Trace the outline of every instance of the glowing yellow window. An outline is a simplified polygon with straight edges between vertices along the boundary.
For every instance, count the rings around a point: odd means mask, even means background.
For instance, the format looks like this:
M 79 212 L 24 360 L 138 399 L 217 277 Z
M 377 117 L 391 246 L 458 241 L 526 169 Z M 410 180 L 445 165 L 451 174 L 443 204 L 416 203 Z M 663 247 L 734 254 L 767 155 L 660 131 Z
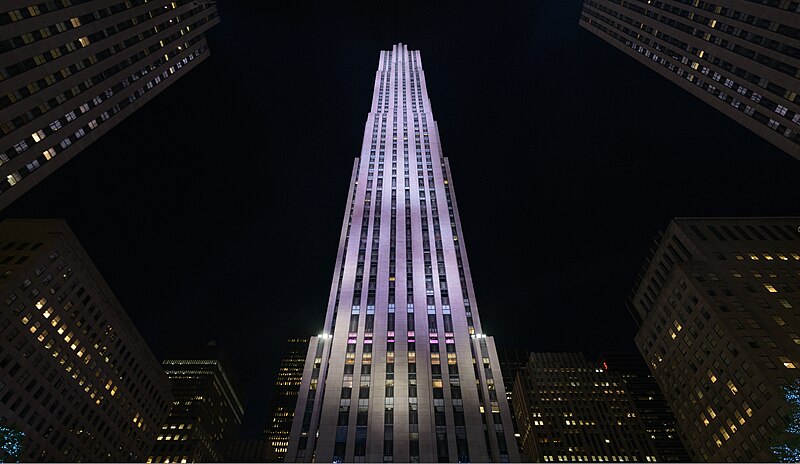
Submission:
M 764 287 L 771 293 L 777 293 L 777 290 L 772 285 L 768 283 L 763 283 Z
M 711 406 L 707 406 L 706 410 L 709 414 L 712 419 L 715 418 L 716 418 L 716 414 L 712 407 Z
M 733 382 L 729 380 L 727 383 L 727 385 L 731 392 L 735 395 L 738 393 L 738 389 L 737 388 Z
M 707 374 L 712 383 L 714 383 L 718 380 L 717 379 L 715 375 L 711 370 L 707 370 Z
M 783 363 L 784 367 L 791 369 L 795 369 L 796 367 L 794 363 L 790 361 L 789 357 L 784 356 L 780 356 L 779 358 L 782 363 Z
M 774 259 L 771 255 L 767 253 L 763 253 L 764 258 L 767 260 L 772 260 Z
M 759 260 L 758 256 L 754 253 L 748 253 L 748 257 L 749 256 L 751 260 Z
M 704 413 L 702 413 L 700 414 L 701 420 L 705 426 L 708 426 L 710 422 L 707 417 L 706 417 Z
M 41 298 L 36 304 L 37 309 L 42 309 L 47 302 L 48 301 L 44 298 Z
M 79 39 L 81 46 L 85 47 L 89 45 L 90 43 L 90 42 L 87 36 L 84 36 Z

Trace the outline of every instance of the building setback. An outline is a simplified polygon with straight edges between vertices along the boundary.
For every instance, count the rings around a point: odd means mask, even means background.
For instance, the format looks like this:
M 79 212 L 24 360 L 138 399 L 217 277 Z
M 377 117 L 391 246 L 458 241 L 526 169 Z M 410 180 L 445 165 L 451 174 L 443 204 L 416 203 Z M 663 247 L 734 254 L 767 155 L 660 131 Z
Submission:
M 156 359 L 64 220 L 7 219 L 0 224 L 0 380 L 0 417 L 5 418 L 5 425 L 24 433 L 21 454 L 16 458 L 22 461 L 98 462 L 144 461 L 172 401 L 168 381 Z
M 800 218 L 677 218 L 670 223 L 645 267 L 630 299 L 629 307 L 639 326 L 635 341 L 676 416 L 679 434 L 693 461 L 774 461 L 768 449 L 774 435 L 785 427 L 784 418 L 789 410 L 781 386 L 788 385 L 798 377 L 800 360 Z
M 523 450 L 523 462 L 618 462 L 622 461 L 657 462 L 655 449 L 620 376 L 607 372 L 595 364 L 588 362 L 581 353 L 531 353 L 526 368 L 519 372 L 514 389 L 514 404 Z
M 168 417 L 163 423 L 147 462 L 226 462 L 223 449 L 237 449 L 230 441 L 235 439 L 241 425 L 244 410 L 240 394 L 241 390 L 231 369 L 231 362 L 219 346 L 212 342 L 207 346 L 188 349 L 180 348 L 162 363 L 164 370 L 171 381 L 174 401 Z
M 199 63 L 209 56 L 204 32 L 219 21 L 215 2 L 191 0 L 4 0 L 0 9 L 0 147 L 0 209 L 4 208 Z
M 448 162 L 443 156 L 437 126 L 432 114 L 419 52 L 400 44 L 380 54 L 371 109 L 366 122 L 360 159 L 355 159 L 325 322 L 321 334 L 310 340 L 286 461 L 426 462 L 487 461 L 514 461 L 518 459 L 504 385 L 492 337 L 482 332 Z
M 800 1 L 725 0 L 584 0 L 580 25 L 796 158 L 800 160 L 800 100 L 797 95 L 800 90 Z
M 621 378 L 633 403 L 656 450 L 658 462 L 690 462 L 690 458 L 677 433 L 675 417 L 653 375 L 639 353 L 607 353 L 600 356 L 599 365 L 605 370 Z
M 274 386 L 271 402 L 271 411 L 265 429 L 265 434 L 276 459 L 282 461 L 287 451 L 293 418 L 296 407 L 298 393 L 301 383 L 306 353 L 308 349 L 309 338 L 300 338 L 296 337 L 288 339 L 285 353 L 280 363 Z

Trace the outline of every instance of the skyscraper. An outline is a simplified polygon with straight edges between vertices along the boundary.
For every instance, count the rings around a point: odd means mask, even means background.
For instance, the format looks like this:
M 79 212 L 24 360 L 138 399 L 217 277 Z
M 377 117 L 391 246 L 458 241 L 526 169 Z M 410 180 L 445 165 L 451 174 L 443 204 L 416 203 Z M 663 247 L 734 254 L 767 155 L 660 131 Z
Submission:
M 515 433 L 518 451 L 521 457 L 523 453 L 521 436 L 517 423 L 515 409 L 513 403 L 513 391 L 517 374 L 527 366 L 529 353 L 527 349 L 523 348 L 500 348 L 497 352 L 501 370 L 505 385 L 507 399 L 512 418 L 512 422 Z
M 0 10 L 0 75 L 0 209 L 4 208 L 199 63 L 209 56 L 204 32 L 219 21 L 214 1 L 182 0 L 8 0 Z
M 239 430 L 244 412 L 241 396 L 241 390 L 232 371 L 231 363 L 221 348 L 213 342 L 206 346 L 178 350 L 162 363 L 164 370 L 171 381 L 174 401 L 167 418 L 162 425 L 147 462 L 225 462 L 226 458 L 223 453 Z
M 514 404 L 523 450 L 523 460 L 533 462 L 657 462 L 657 456 L 653 444 L 620 376 L 606 371 L 596 364 L 588 362 L 581 353 L 531 353 L 526 367 L 518 374 L 514 390 Z
M 366 123 L 360 158 L 355 160 L 325 321 L 321 334 L 310 340 L 286 461 L 429 462 L 518 460 L 504 386 L 493 339 L 482 332 L 448 162 L 443 156 L 437 126 L 432 114 L 419 52 L 400 44 L 380 53 L 371 108 Z
M 675 417 L 656 381 L 639 353 L 609 353 L 601 355 L 599 363 L 601 367 L 610 373 L 618 376 L 624 382 L 627 392 L 641 419 L 649 437 L 655 448 L 659 462 L 690 462 L 690 458 L 677 433 Z
M 308 338 L 293 337 L 287 340 L 287 346 L 285 354 L 280 363 L 274 386 L 271 402 L 271 411 L 265 429 L 266 438 L 269 442 L 272 451 L 278 460 L 282 460 L 287 451 L 293 418 L 297 403 L 297 397 L 301 382 L 309 340 Z
M 771 461 L 769 443 L 785 426 L 785 418 L 789 410 L 781 387 L 800 377 L 800 275 L 800 218 L 677 218 L 670 223 L 645 267 L 628 304 L 639 326 L 635 341 L 676 416 L 679 433 L 692 461 Z
M 0 309 L 0 418 L 4 419 L 1 425 L 24 432 L 19 460 L 26 462 L 83 462 L 144 461 L 172 401 L 168 380 L 158 362 L 64 220 L 9 219 L 0 223 Z
M 580 25 L 796 158 L 800 159 L 800 100 L 797 95 L 800 90 L 800 5 L 797 1 L 715 0 L 584 0 Z M 626 76 L 620 76 L 621 86 Z

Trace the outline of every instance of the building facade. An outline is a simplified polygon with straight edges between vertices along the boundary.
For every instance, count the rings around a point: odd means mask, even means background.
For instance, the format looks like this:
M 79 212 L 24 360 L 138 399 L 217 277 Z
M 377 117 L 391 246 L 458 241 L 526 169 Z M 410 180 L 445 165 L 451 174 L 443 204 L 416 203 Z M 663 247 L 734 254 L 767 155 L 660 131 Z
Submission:
M 580 25 L 796 158 L 800 159 L 800 64 L 800 1 L 715 0 L 584 0 Z
M 271 411 L 265 429 L 266 438 L 276 459 L 282 460 L 288 448 L 292 422 L 297 403 L 298 392 L 300 388 L 307 350 L 309 343 L 309 338 L 294 337 L 287 340 L 287 345 L 285 353 L 280 363 L 273 391 L 271 402 Z
M 432 114 L 419 52 L 400 44 L 380 53 L 371 110 L 367 118 L 360 159 L 355 159 L 323 332 L 310 340 L 286 461 L 426 462 L 493 461 L 517 461 L 511 418 L 493 339 L 482 332 L 448 162 L 442 153 L 437 126 Z
M 654 446 L 620 376 L 607 372 L 596 364 L 588 362 L 581 353 L 531 353 L 526 368 L 519 372 L 514 389 L 514 407 L 523 450 L 523 462 L 656 462 L 657 458 Z
M 0 414 L 5 426 L 24 434 L 18 459 L 24 462 L 60 461 L 79 462 L 144 461 L 172 401 L 168 381 L 158 362 L 66 223 L 61 220 L 7 220 L 0 223 L 0 371 Z
M 604 370 L 621 378 L 632 401 L 655 448 L 658 462 L 691 462 L 690 458 L 677 433 L 677 427 L 675 417 L 656 381 L 640 354 L 636 353 L 609 353 L 601 355 L 598 363 Z
M 783 430 L 788 409 L 781 387 L 790 384 L 800 376 L 800 243 L 800 218 L 677 218 L 671 222 L 648 261 L 629 301 L 630 308 L 639 326 L 635 341 L 676 416 L 679 434 L 693 461 L 769 461 L 774 459 L 769 450 L 772 439 Z
M 0 209 L 5 207 L 210 55 L 203 33 L 219 21 L 214 2 L 190 0 L 5 0 L 0 8 L 0 117 Z
M 518 432 L 519 428 L 516 421 L 515 409 L 513 405 L 513 390 L 518 373 L 527 366 L 529 353 L 527 349 L 521 348 L 498 348 L 497 352 L 501 371 L 504 380 L 507 400 L 511 414 L 513 427 L 515 431 L 515 435 L 518 451 L 522 457 L 523 452 L 521 436 Z
M 168 416 L 161 426 L 153 448 L 146 462 L 226 462 L 224 441 L 236 439 L 244 413 L 240 388 L 232 370 L 231 363 L 220 347 L 212 342 L 207 346 L 180 350 L 162 362 L 164 371 L 171 381 L 174 400 Z

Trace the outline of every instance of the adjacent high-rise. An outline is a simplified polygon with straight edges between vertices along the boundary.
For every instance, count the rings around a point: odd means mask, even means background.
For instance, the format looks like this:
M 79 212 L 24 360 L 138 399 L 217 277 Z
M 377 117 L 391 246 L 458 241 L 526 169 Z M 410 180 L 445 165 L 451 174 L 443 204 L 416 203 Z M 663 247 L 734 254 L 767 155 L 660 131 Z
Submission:
M 438 130 L 432 114 L 419 52 L 400 44 L 380 53 L 371 109 L 367 119 L 360 157 L 355 160 L 325 321 L 321 334 L 310 339 L 286 461 L 308 461 L 403 462 L 514 461 L 518 459 L 505 390 L 493 339 L 483 332 L 478 312 L 448 162 L 442 153 Z
M 670 223 L 647 263 L 630 299 L 629 307 L 639 326 L 635 341 L 676 416 L 679 433 L 692 461 L 771 461 L 769 445 L 784 428 L 789 409 L 782 386 L 790 385 L 800 374 L 800 218 L 677 218 Z
M 599 363 L 602 368 L 610 373 L 618 376 L 623 381 L 628 394 L 640 417 L 649 437 L 655 448 L 658 462 L 690 462 L 690 459 L 677 433 L 675 417 L 656 381 L 640 354 L 636 353 L 608 353 L 601 355 Z
M 265 434 L 276 459 L 282 460 L 287 451 L 293 418 L 296 407 L 298 393 L 301 383 L 305 360 L 310 338 L 294 337 L 287 340 L 286 350 L 279 366 L 271 400 L 271 410 L 268 421 L 265 427 Z
M 214 1 L 181 0 L 4 0 L 0 9 L 0 150 L 0 209 L 4 208 L 203 60 L 209 56 L 204 32 L 219 21 Z
M 800 59 L 800 1 L 790 0 L 584 0 L 579 23 L 585 28 L 741 124 L 794 157 L 800 159 Z
M 172 402 L 169 382 L 158 362 L 70 229 L 64 221 L 19 219 L 0 222 L 0 380 L 0 418 L 3 426 L 24 433 L 17 459 L 24 462 L 87 462 L 144 461 Z
M 514 388 L 514 406 L 522 443 L 523 459 L 527 462 L 658 462 L 656 450 L 620 376 L 606 371 L 596 364 L 588 362 L 581 353 L 531 353 L 525 368 L 519 371 Z
M 237 449 L 228 442 L 235 439 L 241 425 L 244 412 L 240 388 L 232 370 L 231 362 L 219 346 L 212 342 L 206 346 L 178 350 L 162 363 L 165 372 L 171 381 L 174 400 L 168 416 L 161 426 L 153 448 L 147 459 L 147 463 L 170 462 L 224 462 L 228 460 L 223 453 L 225 449 Z

